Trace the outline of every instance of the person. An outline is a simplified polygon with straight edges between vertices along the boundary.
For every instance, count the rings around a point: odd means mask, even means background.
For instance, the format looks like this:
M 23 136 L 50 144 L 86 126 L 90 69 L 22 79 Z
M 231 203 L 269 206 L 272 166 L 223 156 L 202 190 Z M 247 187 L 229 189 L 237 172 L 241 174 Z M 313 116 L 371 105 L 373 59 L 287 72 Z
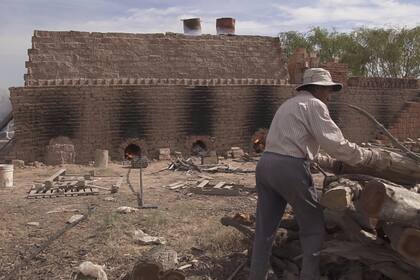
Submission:
M 256 228 L 252 254 L 249 280 L 261 280 L 266 279 L 273 242 L 287 203 L 291 205 L 299 227 L 299 235 L 303 254 L 300 280 L 316 280 L 320 278 L 319 263 L 319 254 L 325 237 L 323 213 L 318 201 L 310 170 L 309 162 L 317 154 L 320 147 L 333 157 L 351 165 L 356 165 L 360 163 L 374 165 L 378 155 L 372 150 L 360 147 L 344 138 L 341 131 L 331 118 L 326 104 L 329 100 L 330 94 L 338 92 L 342 89 L 342 84 L 333 82 L 330 74 L 327 70 L 320 68 L 311 68 L 304 71 L 303 84 L 296 88 L 297 94 L 283 103 L 277 111 L 273 119 L 267 136 L 265 150 L 256 168 L 256 185 L 258 196 L 256 215 Z

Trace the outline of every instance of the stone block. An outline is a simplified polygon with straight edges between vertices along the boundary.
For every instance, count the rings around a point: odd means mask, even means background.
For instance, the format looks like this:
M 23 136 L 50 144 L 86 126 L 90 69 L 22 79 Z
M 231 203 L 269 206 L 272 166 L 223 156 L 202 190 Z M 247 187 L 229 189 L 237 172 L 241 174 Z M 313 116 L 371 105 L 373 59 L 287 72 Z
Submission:
M 45 163 L 48 165 L 53 165 L 68 164 L 75 163 L 75 155 L 76 157 L 75 149 L 73 144 L 54 144 L 46 146 Z

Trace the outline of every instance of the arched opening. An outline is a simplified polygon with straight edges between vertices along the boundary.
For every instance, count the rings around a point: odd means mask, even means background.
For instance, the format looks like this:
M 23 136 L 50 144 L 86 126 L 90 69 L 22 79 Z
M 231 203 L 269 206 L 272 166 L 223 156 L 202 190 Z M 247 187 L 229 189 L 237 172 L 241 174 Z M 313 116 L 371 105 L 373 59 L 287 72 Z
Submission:
M 207 148 L 206 144 L 202 141 L 201 140 L 197 140 L 192 144 L 191 151 L 191 155 L 196 156 L 205 156 L 207 152 Z
M 140 157 L 141 155 L 141 149 L 139 145 L 133 144 L 129 144 L 124 150 L 124 158 L 130 160 L 134 158 L 135 157 Z

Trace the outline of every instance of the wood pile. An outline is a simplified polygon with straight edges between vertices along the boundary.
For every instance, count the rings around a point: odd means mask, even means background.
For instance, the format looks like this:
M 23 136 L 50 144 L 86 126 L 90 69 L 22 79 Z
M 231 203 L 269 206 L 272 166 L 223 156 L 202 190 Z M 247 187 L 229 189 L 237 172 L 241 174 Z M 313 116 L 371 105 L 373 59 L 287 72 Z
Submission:
M 180 157 L 170 163 L 167 169 L 174 171 L 185 171 L 189 172 L 194 171 L 200 172 L 215 173 L 254 173 L 255 171 L 254 169 L 250 169 L 234 168 L 228 165 L 224 164 L 196 164 L 192 158 L 184 159 Z
M 325 279 L 374 279 L 413 280 L 420 279 L 420 197 L 417 184 L 420 180 L 420 163 L 403 152 L 387 150 L 389 165 L 381 170 L 361 165 L 353 168 L 327 156 L 321 156 L 317 158 L 317 162 L 323 169 L 333 173 L 331 176 L 326 176 L 320 202 L 324 209 L 327 237 L 321 252 L 321 271 Z M 301 249 L 298 234 L 298 226 L 291 212 L 283 220 L 278 231 L 272 254 L 271 263 L 273 269 L 280 279 L 298 279 L 301 263 Z M 254 235 L 254 223 L 237 217 L 222 217 L 222 224 L 235 227 L 251 241 Z
M 123 177 L 118 177 L 118 180 L 110 187 L 102 187 L 94 184 L 92 177 L 96 175 L 95 171 L 91 172 L 91 175 L 72 174 L 66 174 L 66 169 L 60 169 L 41 182 L 35 182 L 28 191 L 27 198 L 43 198 L 66 197 L 76 196 L 95 195 L 99 194 L 99 190 L 109 191 L 111 193 L 117 193 L 123 181 Z M 114 175 L 109 177 L 115 177 Z

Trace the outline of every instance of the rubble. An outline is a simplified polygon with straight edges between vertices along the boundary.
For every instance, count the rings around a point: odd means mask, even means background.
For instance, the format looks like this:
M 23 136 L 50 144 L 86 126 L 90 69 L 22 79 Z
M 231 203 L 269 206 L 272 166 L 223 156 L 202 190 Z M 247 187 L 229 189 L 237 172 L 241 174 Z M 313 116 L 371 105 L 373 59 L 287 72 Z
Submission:
M 231 147 L 231 148 L 227 153 L 228 157 L 234 158 L 237 159 L 235 158 L 240 158 L 244 156 L 245 154 L 245 152 L 239 147 Z
M 171 160 L 171 152 L 170 148 L 160 148 L 159 150 L 159 154 L 158 159 L 161 160 Z
M 88 276 L 93 277 L 98 280 L 108 280 L 107 276 L 104 270 L 104 266 L 97 265 L 89 261 L 84 261 L 86 262 L 81 263 L 79 267 L 79 272 L 85 276 Z
M 149 245 L 153 244 L 156 245 L 162 244 L 166 244 L 166 241 L 161 237 L 159 237 L 151 236 L 145 233 L 141 230 L 135 230 L 134 235 L 134 241 L 142 245 Z
M 120 207 L 119 207 L 115 210 L 119 213 L 123 213 L 125 214 L 139 211 L 139 209 L 137 208 L 130 207 L 126 206 L 122 206 Z
M 19 160 L 15 159 L 16 160 L 12 160 L 11 163 L 14 167 L 15 168 L 25 168 L 25 162 L 23 160 Z
M 72 216 L 71 216 L 69 220 L 67 222 L 68 224 L 72 224 L 81 220 L 84 216 L 84 215 L 77 214 Z

